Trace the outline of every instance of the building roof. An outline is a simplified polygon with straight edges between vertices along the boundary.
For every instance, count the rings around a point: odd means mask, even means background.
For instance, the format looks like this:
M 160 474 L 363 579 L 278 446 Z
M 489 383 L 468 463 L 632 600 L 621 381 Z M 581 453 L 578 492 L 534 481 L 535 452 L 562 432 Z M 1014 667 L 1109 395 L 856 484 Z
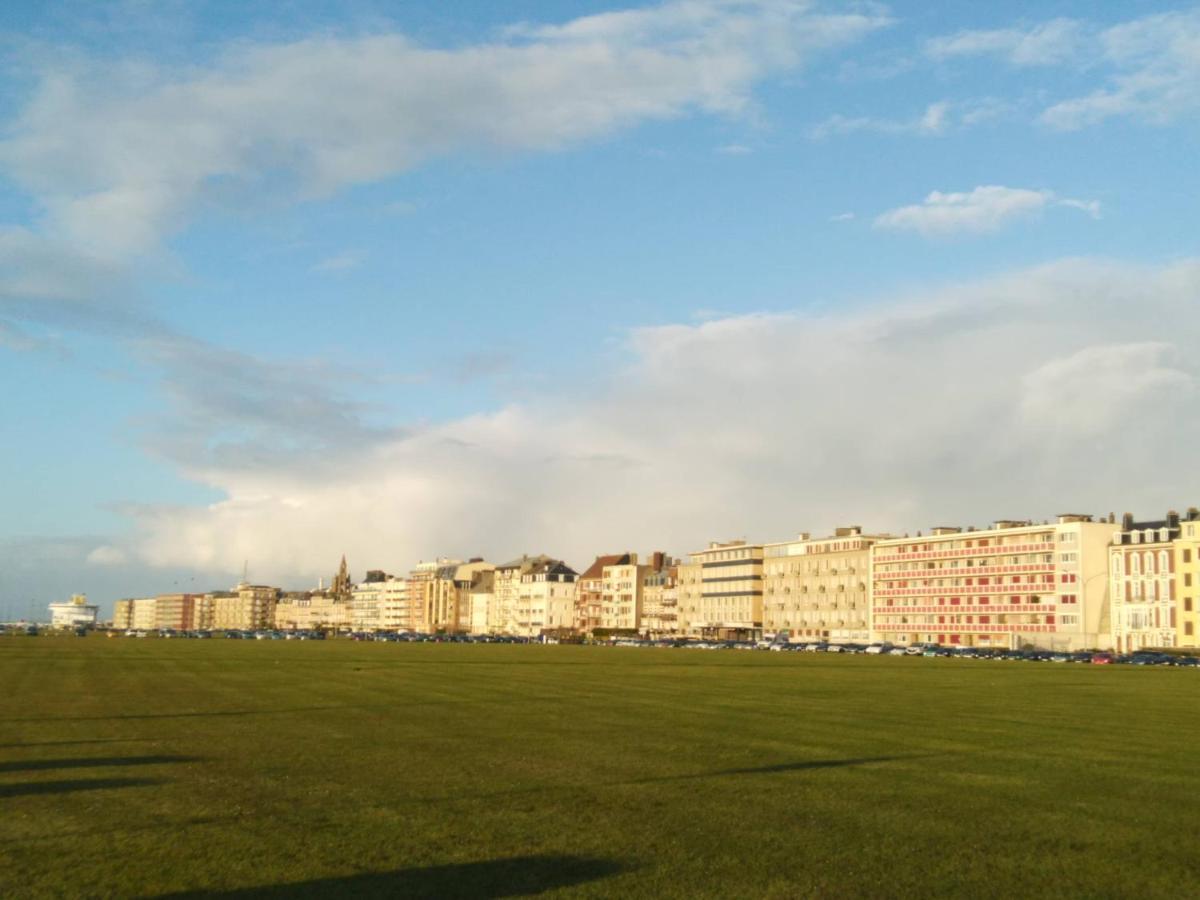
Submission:
M 614 565 L 623 565 L 629 563 L 630 556 L 629 552 L 624 554 L 617 554 L 597 556 L 592 565 L 583 573 L 579 576 L 581 580 L 586 579 L 598 579 L 602 578 L 602 571 L 605 566 Z
M 532 557 L 525 555 L 517 559 L 496 566 L 496 570 L 519 569 L 525 570 L 529 566 L 542 562 L 551 561 L 552 558 L 544 554 L 540 554 Z

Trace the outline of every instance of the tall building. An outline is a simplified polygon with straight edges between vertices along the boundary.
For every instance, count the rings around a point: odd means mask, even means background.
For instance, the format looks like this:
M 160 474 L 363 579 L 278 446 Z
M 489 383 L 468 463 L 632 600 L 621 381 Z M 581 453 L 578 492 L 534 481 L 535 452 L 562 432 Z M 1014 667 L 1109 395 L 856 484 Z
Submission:
M 648 571 L 642 576 L 642 611 L 638 631 L 649 637 L 670 637 L 679 634 L 678 599 L 678 565 L 672 560 L 664 559 L 661 566 L 656 567 L 652 564 Z
M 448 632 L 460 632 L 469 630 L 470 610 L 470 591 L 476 574 L 494 569 L 493 565 L 477 557 L 465 563 L 454 560 L 445 560 L 439 566 L 427 592 L 426 620 L 431 631 Z
M 522 568 L 513 610 L 512 633 L 519 636 L 534 637 L 545 635 L 564 636 L 573 631 L 577 573 L 560 560 L 544 559 Z
M 158 595 L 156 599 L 155 610 L 155 627 L 160 630 L 190 630 L 196 628 L 196 621 L 195 614 L 198 595 L 177 593 Z
M 928 535 L 877 541 L 871 548 L 871 633 L 877 638 L 903 644 L 926 642 L 964 646 L 1012 648 L 1026 646 L 1062 650 L 1108 647 L 1111 642 L 1108 596 L 1108 546 L 1113 526 L 1084 515 L 1064 514 L 1053 524 L 1037 525 L 1027 521 L 1000 520 L 987 530 L 935 527 Z
M 576 596 L 573 628 L 578 634 L 589 635 L 602 626 L 602 614 L 605 579 L 605 567 L 629 563 L 630 553 L 597 556 L 595 560 L 579 577 L 576 582 Z
M 276 610 L 281 592 L 279 588 L 263 585 L 252 585 L 241 583 L 231 592 L 213 592 L 205 596 L 203 617 L 207 622 L 207 628 L 218 630 L 251 631 L 268 629 L 276 627 Z
M 132 609 L 130 620 L 130 627 L 139 630 L 154 630 L 157 626 L 156 606 L 157 598 L 138 598 L 130 601 Z
M 1109 562 L 1111 584 L 1112 632 L 1115 649 L 1121 652 L 1133 652 L 1144 649 L 1196 645 L 1196 573 L 1195 552 L 1200 541 L 1200 513 L 1191 508 L 1185 521 L 1173 510 L 1162 520 L 1136 522 L 1129 513 L 1124 516 L 1119 530 L 1113 534 Z
M 472 583 L 469 592 L 469 619 L 467 629 L 471 634 L 487 634 L 493 632 L 489 617 L 494 611 L 494 568 L 476 572 L 472 579 Z
M 1194 507 L 1187 509 L 1186 517 L 1181 524 L 1181 533 L 1175 542 L 1176 604 L 1176 619 L 1177 623 L 1176 646 L 1194 648 L 1200 646 L 1200 510 Z
M 712 542 L 707 549 L 690 554 L 689 562 L 679 566 L 678 613 L 681 631 L 686 634 L 711 639 L 753 639 L 761 636 L 763 624 L 763 545 L 739 540 L 724 543 Z
M 868 641 L 870 637 L 870 605 L 869 572 L 870 546 L 891 535 L 864 535 L 860 526 L 837 527 L 832 536 L 814 539 L 807 533 L 801 533 L 796 540 L 766 544 L 764 548 L 763 581 L 763 632 L 767 636 L 784 635 L 791 640 L 821 640 L 837 643 Z
M 517 635 L 516 609 L 521 589 L 523 576 L 534 567 L 543 567 L 550 562 L 554 562 L 550 557 L 542 554 L 532 557 L 526 555 L 495 567 L 493 586 L 493 607 L 489 617 L 489 627 L 492 633 Z
M 439 573 L 459 564 L 461 560 L 442 558 L 432 561 L 419 563 L 409 574 L 407 580 L 407 608 L 402 629 L 417 632 L 431 632 L 445 626 L 437 624 L 444 619 L 446 608 L 444 603 L 447 599 L 445 592 L 439 591 Z
M 649 567 L 638 564 L 637 554 L 627 553 L 622 561 L 606 565 L 603 569 L 601 604 L 601 628 L 606 631 L 636 633 L 640 622 L 643 590 L 642 575 Z
M 117 630 L 127 630 L 133 628 L 133 622 L 134 600 L 128 599 L 121 599 L 114 602 L 113 623 L 112 627 Z

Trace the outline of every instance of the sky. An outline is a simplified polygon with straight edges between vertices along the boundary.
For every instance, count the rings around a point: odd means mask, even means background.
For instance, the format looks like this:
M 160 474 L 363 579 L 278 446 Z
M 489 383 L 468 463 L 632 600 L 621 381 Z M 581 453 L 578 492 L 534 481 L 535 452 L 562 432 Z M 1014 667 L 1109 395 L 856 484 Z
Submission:
M 34 615 L 76 591 L 98 600 L 227 587 L 242 577 L 291 588 L 313 585 L 346 555 L 354 575 L 372 567 L 402 574 L 420 559 L 548 553 L 581 568 L 599 553 L 662 549 L 679 556 L 719 539 L 779 540 L 849 524 L 892 533 L 1075 512 L 1153 517 L 1200 502 L 1197 350 L 1200 326 L 1200 7 L 1159 2 L 825 3 L 785 0 L 418 2 L 8 2 L 0 19 L 0 619 Z

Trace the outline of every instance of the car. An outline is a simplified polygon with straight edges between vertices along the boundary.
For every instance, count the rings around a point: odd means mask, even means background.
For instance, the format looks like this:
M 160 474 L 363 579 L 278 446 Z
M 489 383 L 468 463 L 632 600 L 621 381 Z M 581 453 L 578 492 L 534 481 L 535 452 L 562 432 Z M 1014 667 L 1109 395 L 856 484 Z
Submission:
M 883 642 L 879 643 L 873 643 L 867 646 L 864 651 L 866 654 L 875 655 L 886 654 L 892 649 L 892 645 L 888 642 Z
M 893 647 L 887 651 L 887 655 L 894 656 L 904 656 L 911 655 L 908 650 L 908 648 L 898 647 Z
M 75 628 L 73 632 L 75 637 L 82 637 L 86 638 L 89 633 L 89 629 L 85 627 L 80 626 Z

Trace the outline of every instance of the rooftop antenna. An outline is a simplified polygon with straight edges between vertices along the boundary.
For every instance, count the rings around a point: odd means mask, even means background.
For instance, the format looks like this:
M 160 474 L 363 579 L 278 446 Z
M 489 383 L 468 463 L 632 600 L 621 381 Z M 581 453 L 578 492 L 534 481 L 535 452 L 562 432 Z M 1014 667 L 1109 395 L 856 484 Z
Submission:
M 244 560 L 243 571 L 241 582 L 244 585 L 248 584 L 248 559 Z

